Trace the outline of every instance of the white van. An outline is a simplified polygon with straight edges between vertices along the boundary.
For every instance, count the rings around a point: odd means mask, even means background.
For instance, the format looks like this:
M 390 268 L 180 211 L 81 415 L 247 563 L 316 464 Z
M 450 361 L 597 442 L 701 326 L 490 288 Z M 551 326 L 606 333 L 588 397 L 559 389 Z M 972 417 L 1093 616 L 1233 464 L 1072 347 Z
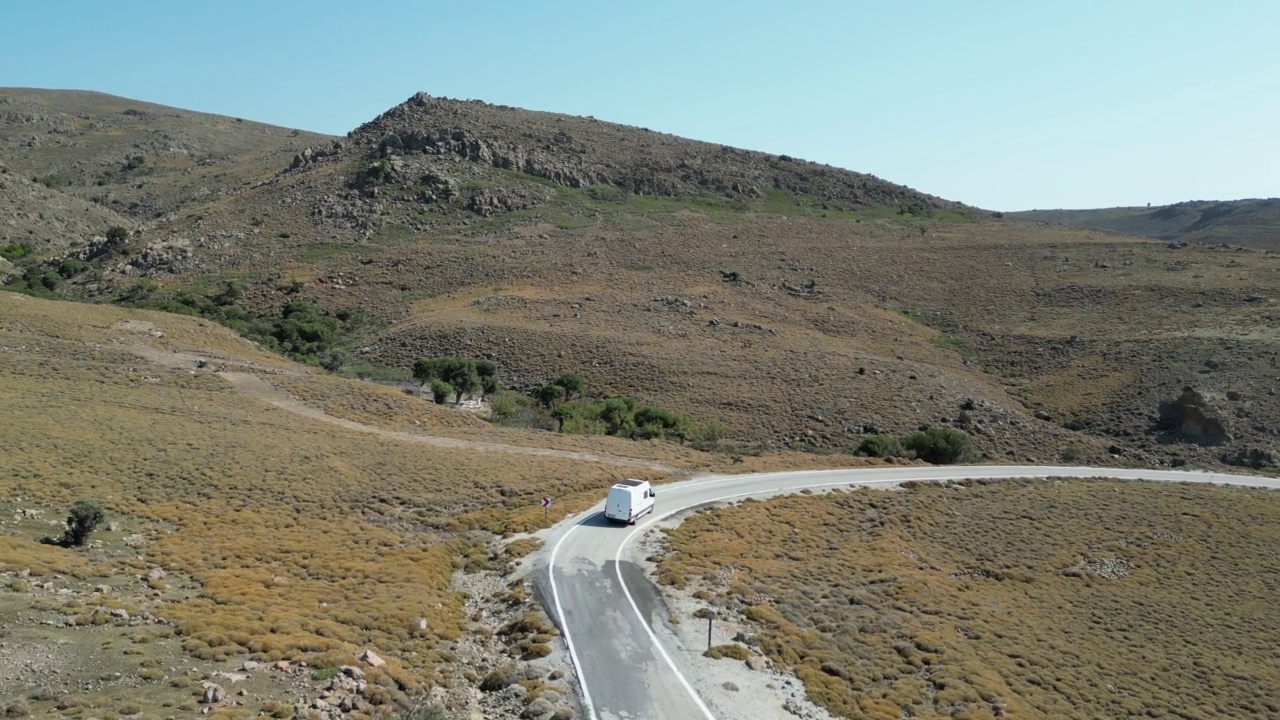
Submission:
M 612 486 L 607 497 L 604 513 L 606 519 L 634 524 L 639 517 L 654 510 L 656 494 L 647 480 L 626 479 Z

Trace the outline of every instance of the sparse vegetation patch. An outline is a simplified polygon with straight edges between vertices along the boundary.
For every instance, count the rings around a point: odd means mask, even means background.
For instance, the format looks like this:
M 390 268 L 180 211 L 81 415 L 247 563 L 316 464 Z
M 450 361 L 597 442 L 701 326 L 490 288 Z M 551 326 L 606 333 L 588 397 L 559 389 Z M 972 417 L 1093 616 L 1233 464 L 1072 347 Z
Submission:
M 809 697 L 843 718 L 956 717 L 1082 718 L 1117 717 L 1259 718 L 1280 714 L 1270 689 L 1280 685 L 1280 675 L 1270 659 L 1280 638 L 1267 598 L 1280 580 L 1280 492 L 1223 487 L 1111 481 L 1027 481 L 910 484 L 902 491 L 865 490 L 751 502 L 697 513 L 667 535 L 668 553 L 659 557 L 658 580 L 697 593 L 722 612 L 740 616 L 754 630 L 744 639 L 803 680 Z

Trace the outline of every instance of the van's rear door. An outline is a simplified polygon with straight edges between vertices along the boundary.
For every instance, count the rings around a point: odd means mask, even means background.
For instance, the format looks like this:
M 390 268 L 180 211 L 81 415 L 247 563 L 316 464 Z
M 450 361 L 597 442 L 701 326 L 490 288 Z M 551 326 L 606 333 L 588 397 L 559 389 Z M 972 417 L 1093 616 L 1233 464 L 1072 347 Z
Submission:
M 612 488 L 606 500 L 605 517 L 625 521 L 629 520 L 630 515 L 632 495 L 626 488 Z

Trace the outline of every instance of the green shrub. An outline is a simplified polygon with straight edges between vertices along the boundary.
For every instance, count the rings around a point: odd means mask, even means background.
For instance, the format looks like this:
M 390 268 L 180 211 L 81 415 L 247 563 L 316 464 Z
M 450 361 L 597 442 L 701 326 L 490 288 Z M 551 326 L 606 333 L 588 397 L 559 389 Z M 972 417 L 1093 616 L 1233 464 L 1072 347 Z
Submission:
M 558 431 L 563 432 L 565 428 L 565 423 L 570 420 L 579 419 L 581 411 L 580 407 L 574 404 L 566 403 L 562 403 L 553 408 L 551 412 L 552 417 L 558 422 Z
M 932 216 L 932 209 L 927 205 L 920 201 L 912 201 L 901 205 L 896 213 L 899 215 L 910 215 L 914 217 L 928 217 Z
M 913 453 L 916 457 L 932 464 L 952 464 L 970 461 L 977 455 L 967 434 L 954 428 L 942 427 L 931 427 L 926 430 L 910 434 L 903 439 L 902 443 L 905 448 Z
M 16 260 L 31 255 L 34 251 L 32 246 L 26 243 L 11 243 L 0 250 L 0 255 L 9 260 Z
M 57 270 L 58 274 L 65 278 L 70 278 L 87 270 L 91 266 L 88 262 L 75 258 L 66 258 L 61 261 Z
M 885 459 L 893 457 L 905 457 L 908 453 L 900 439 L 894 436 L 885 434 L 878 434 L 865 437 L 857 449 L 857 454 L 876 458 Z
M 300 301 L 287 304 L 276 318 L 255 316 L 234 304 L 245 292 L 237 281 L 228 281 L 216 293 L 206 294 L 187 289 L 167 297 L 160 295 L 160 286 L 152 281 L 143 280 L 117 298 L 121 304 L 179 314 L 209 318 L 226 326 L 266 348 L 307 364 L 333 371 L 340 369 L 346 363 L 346 354 L 341 348 L 351 327 L 360 321 L 359 314 L 343 311 L 331 315 L 322 311 L 312 302 Z
M 565 373 L 558 377 L 554 382 L 554 384 L 564 388 L 566 398 L 572 398 L 575 393 L 581 398 L 585 390 L 585 381 L 583 377 L 576 373 Z
M 563 386 L 553 383 L 541 387 L 536 393 L 536 397 L 543 406 L 548 409 L 567 396 L 567 391 Z
M 111 226 L 106 233 L 106 239 L 113 244 L 121 244 L 127 241 L 129 236 L 129 233 L 127 229 L 121 226 Z
M 634 417 L 636 406 L 635 401 L 628 397 L 616 397 L 605 400 L 600 415 L 607 428 L 607 433 L 615 435 L 624 435 L 630 432 L 635 426 Z
M 272 335 L 286 352 L 301 355 L 312 355 L 330 346 L 338 333 L 341 323 L 335 318 L 323 315 L 314 303 L 302 301 L 288 304 L 283 308 L 280 320 L 274 324 Z
M 500 390 L 493 394 L 490 404 L 490 416 L 495 419 L 508 419 L 516 417 L 524 408 L 531 404 L 527 397 L 519 393 L 505 390 Z
M 688 434 L 688 439 L 697 444 L 706 445 L 712 445 L 724 441 L 728 436 L 728 428 L 725 424 L 713 419 L 692 428 Z
M 385 184 L 392 181 L 392 173 L 389 161 L 384 158 L 376 162 L 372 163 L 357 174 L 353 181 L 353 185 L 358 188 L 363 188 Z
M 9 283 L 3 287 L 4 290 L 39 298 L 51 299 L 56 297 L 54 294 L 37 281 L 33 285 L 26 279 L 19 279 Z
M 65 538 L 67 543 L 74 546 L 83 546 L 90 535 L 104 521 L 106 516 L 104 508 L 96 501 L 88 499 L 80 499 L 71 508 L 66 522 L 67 526 Z
M 434 402 L 438 404 L 442 404 L 446 402 L 449 396 L 454 394 L 456 390 L 452 384 L 440 379 L 435 379 L 431 381 L 431 390 Z
M 662 439 L 668 436 L 683 438 L 688 425 L 687 419 L 677 413 L 656 407 L 646 406 L 636 411 L 634 417 L 635 430 L 632 435 L 644 439 L 656 438 Z
M 212 299 L 213 303 L 219 306 L 230 306 L 245 296 L 242 285 L 235 281 L 227 281 L 221 292 Z
M 51 292 L 55 290 L 61 284 L 62 278 L 57 272 L 51 271 L 45 271 L 36 276 L 36 281 L 45 289 Z M 28 284 L 34 286 L 34 283 L 29 280 Z
M 631 193 L 625 189 L 610 185 L 599 185 L 587 188 L 586 193 L 594 200 L 608 202 L 625 202 L 630 198 Z

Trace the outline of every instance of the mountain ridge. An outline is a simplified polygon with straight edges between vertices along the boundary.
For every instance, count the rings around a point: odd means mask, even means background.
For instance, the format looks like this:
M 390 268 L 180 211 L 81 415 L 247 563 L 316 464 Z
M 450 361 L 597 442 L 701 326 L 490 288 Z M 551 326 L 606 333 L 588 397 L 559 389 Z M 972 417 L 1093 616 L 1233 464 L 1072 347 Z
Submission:
M 840 209 L 914 201 L 933 207 L 959 209 L 964 205 L 935 197 L 864 173 L 778 155 L 683 138 L 643 128 L 549 112 L 531 111 L 474 100 L 461 101 L 434 97 L 420 92 L 348 133 L 347 138 L 375 159 L 400 155 L 449 153 L 575 187 L 612 186 L 633 194 L 677 196 L 709 192 L 761 201 L 769 188 L 806 194 Z M 495 142 L 493 135 L 506 136 Z
M 1280 250 L 1280 198 L 1246 198 L 1227 201 L 1202 200 L 1188 201 L 1161 206 L 1060 210 L 1047 209 L 1005 213 L 1013 217 L 1085 228 L 1100 229 L 1158 238 L 1162 240 L 1203 244 L 1230 244 L 1269 250 Z
M 318 365 L 362 376 L 404 377 L 418 358 L 457 355 L 491 360 L 505 386 L 530 392 L 566 373 L 579 373 L 597 396 L 625 395 L 655 407 L 678 408 L 696 423 L 721 422 L 741 446 L 853 453 L 868 436 L 943 425 L 963 430 L 989 458 L 1100 461 L 1121 453 L 1137 464 L 1222 463 L 1224 458 L 1272 457 L 1280 406 L 1267 385 L 1276 339 L 1268 327 L 1275 258 L 1264 253 L 1205 247 L 1170 248 L 1153 240 L 1045 224 L 967 207 L 855 172 L 598 121 L 416 94 L 340 138 L 258 127 L 228 119 L 128 113 L 124 99 L 95 113 L 75 94 L 55 119 L 71 125 L 26 149 L 33 125 L 0 127 L 0 159 L 16 168 L 42 152 L 77 171 L 71 184 L 41 183 L 11 204 L 20 223 L 0 228 L 11 290 L 204 316 Z M 1188 383 L 1230 433 L 1210 439 L 1228 447 L 1186 441 L 1160 408 L 1178 403 Z M 311 307 L 324 343 L 280 341 L 283 314 Z M 51 235 L 40 215 L 88 217 Z M 223 147 L 202 166 L 190 153 Z M 135 143 L 151 150 L 141 163 L 131 163 Z M 115 200 L 141 195 L 137 208 Z M 1218 356 L 1231 343 L 1232 363 Z

